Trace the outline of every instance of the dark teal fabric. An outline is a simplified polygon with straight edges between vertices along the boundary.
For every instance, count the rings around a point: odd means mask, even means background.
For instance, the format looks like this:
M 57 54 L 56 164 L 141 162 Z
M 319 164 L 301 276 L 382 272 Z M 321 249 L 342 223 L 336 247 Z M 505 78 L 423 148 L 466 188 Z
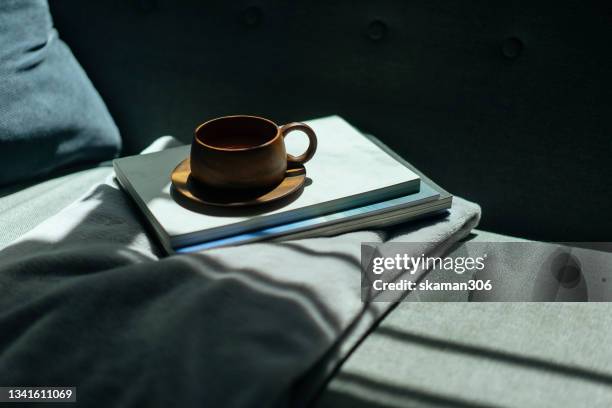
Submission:
M 53 25 L 46 0 L 1 0 L 0 5 L 0 186 L 43 175 L 56 169 L 78 163 L 102 161 L 113 158 L 118 154 L 121 142 L 118 130 L 99 95 L 67 46 L 59 38 Z
M 374 135 L 449 191 L 483 206 L 482 228 L 506 234 L 548 241 L 611 241 L 612 163 L 612 100 L 611 3 L 598 1 L 536 1 L 368 0 L 299 1 L 145 0 L 115 1 L 49 0 L 56 25 L 100 91 L 122 132 L 126 153 L 135 154 L 160 135 L 172 135 L 189 144 L 196 125 L 216 116 L 240 113 L 260 114 L 281 123 L 338 114 L 363 131 Z

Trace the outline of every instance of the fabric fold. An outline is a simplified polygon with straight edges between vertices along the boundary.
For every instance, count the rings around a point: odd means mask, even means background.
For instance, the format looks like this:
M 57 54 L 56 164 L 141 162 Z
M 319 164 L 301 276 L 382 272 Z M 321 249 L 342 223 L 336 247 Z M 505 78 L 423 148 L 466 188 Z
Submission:
M 362 303 L 360 296 L 360 245 L 363 241 L 384 244 L 383 240 L 423 242 L 428 253 L 443 253 L 478 224 L 480 207 L 456 197 L 447 216 L 401 225 L 387 231 L 359 231 L 338 236 L 285 242 L 266 242 L 161 258 L 157 246 L 142 226 L 138 213 L 112 180 L 93 188 L 86 196 L 38 226 L 0 253 L 0 383 L 13 385 L 62 384 L 77 387 L 77 401 L 88 406 L 131 405 L 164 406 L 254 406 L 305 405 L 313 399 L 326 380 L 379 319 L 393 308 L 393 303 Z

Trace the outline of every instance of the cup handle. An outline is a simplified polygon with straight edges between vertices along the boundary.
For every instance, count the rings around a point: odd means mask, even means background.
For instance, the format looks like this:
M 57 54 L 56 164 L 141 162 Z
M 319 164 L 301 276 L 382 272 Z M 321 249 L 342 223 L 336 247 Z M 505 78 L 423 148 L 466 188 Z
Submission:
M 301 131 L 305 133 L 308 137 L 309 141 L 309 145 L 306 151 L 302 154 L 296 157 L 287 153 L 287 162 L 296 163 L 305 163 L 311 159 L 314 155 L 316 151 L 317 147 L 317 140 L 316 135 L 313 129 L 304 123 L 299 123 L 296 122 L 292 123 L 286 124 L 280 127 L 280 131 L 284 139 L 291 131 Z

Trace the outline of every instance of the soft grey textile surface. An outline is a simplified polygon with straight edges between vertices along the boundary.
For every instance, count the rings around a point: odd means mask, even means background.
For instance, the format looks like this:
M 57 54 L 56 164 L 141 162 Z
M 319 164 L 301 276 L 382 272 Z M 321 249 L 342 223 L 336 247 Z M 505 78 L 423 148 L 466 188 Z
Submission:
M 10 186 L 0 187 L 0 250 L 48 218 L 57 213 L 84 195 L 92 186 L 102 183 L 107 177 L 113 173 L 111 162 L 105 162 L 95 167 L 71 172 L 35 182 L 22 183 Z M 143 153 L 177 145 L 180 143 L 170 136 L 162 136 L 146 149 Z
M 59 37 L 54 27 L 46 0 L 1 0 L 0 8 L 0 185 L 5 185 L 43 175 L 59 168 L 78 163 L 94 163 L 113 158 L 119 151 L 121 143 L 118 130 L 103 101 L 65 43 Z
M 110 165 L 87 169 L 55 177 L 29 185 L 13 185 L 9 187 L 0 188 L 0 249 L 1 249 L 82 196 L 94 185 L 101 183 L 112 171 L 112 167 Z
M 326 408 L 481 407 L 561 407 L 612 407 L 612 350 L 609 345 L 612 334 L 612 315 L 609 303 L 419 303 L 407 302 L 399 304 L 365 340 L 329 384 L 316 406 Z
M 47 220 L 0 252 L 0 384 L 22 385 L 43 384 L 77 385 L 79 402 L 85 406 L 269 406 L 306 404 L 316 393 L 325 378 L 390 305 L 384 304 L 364 305 L 360 299 L 359 243 L 395 240 L 430 242 L 425 252 L 438 255 L 467 234 L 479 222 L 479 207 L 458 198 L 445 218 L 408 224 L 389 232 L 360 231 L 335 237 L 280 243 L 262 243 L 158 259 L 157 245 L 150 240 L 126 196 L 110 181 L 95 187 L 82 199 Z
M 338 375 L 333 378 L 317 403 L 318 407 L 350 408 L 451 407 L 612 407 L 612 350 L 608 345 L 612 336 L 612 308 L 609 303 L 482 303 L 406 302 L 398 305 L 363 342 L 344 364 Z M 556 245 L 530 241 L 476 230 L 467 242 L 482 243 L 492 252 L 502 253 L 518 243 L 532 250 L 521 257 L 514 255 L 499 259 L 508 276 L 498 276 L 495 282 L 500 300 L 510 293 L 516 294 L 516 286 L 530 289 L 538 278 L 528 274 Z M 452 256 L 465 256 L 465 244 L 453 250 Z M 468 300 L 466 293 L 453 296 L 455 300 Z M 417 301 L 433 300 L 419 295 Z M 511 243 L 508 247 L 495 244 L 500 242 Z M 608 272 L 610 254 L 600 253 L 608 259 Z M 589 274 L 586 263 L 584 273 Z

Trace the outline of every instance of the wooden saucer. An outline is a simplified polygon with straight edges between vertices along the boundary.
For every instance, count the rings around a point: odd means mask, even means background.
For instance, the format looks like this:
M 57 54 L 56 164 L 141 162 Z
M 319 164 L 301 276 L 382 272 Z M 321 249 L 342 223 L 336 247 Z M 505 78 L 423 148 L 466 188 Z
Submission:
M 189 157 L 184 160 L 175 168 L 171 174 L 171 178 L 173 186 L 180 195 L 189 200 L 200 204 L 225 207 L 239 207 L 259 205 L 272 202 L 286 197 L 291 194 L 300 190 L 304 184 L 306 179 L 306 171 L 303 165 L 291 163 L 291 167 L 287 169 L 284 180 L 278 185 L 272 189 L 268 189 L 264 191 L 248 191 L 244 192 L 222 191 L 203 186 L 191 177 L 190 160 Z

